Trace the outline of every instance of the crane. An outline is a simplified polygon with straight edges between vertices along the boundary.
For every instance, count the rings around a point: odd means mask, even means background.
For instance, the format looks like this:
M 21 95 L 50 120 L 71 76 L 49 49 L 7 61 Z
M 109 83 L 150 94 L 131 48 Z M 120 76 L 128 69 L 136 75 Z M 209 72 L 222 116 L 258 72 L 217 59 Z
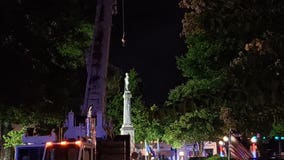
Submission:
M 98 138 L 102 138 L 106 137 L 106 133 L 103 128 L 104 124 L 104 117 L 106 106 L 106 88 L 107 70 L 109 55 L 109 50 L 111 33 L 112 19 L 112 14 L 116 12 L 116 0 L 97 0 L 96 12 L 94 33 L 93 42 L 86 56 L 86 60 L 87 76 L 85 92 L 84 102 L 81 106 L 81 115 L 86 116 L 90 106 L 94 106 L 93 113 L 96 118 L 97 123 L 96 128 L 96 134 Z
M 96 13 L 94 30 L 93 41 L 86 55 L 86 65 L 87 75 L 85 93 L 84 101 L 81 107 L 81 115 L 87 117 L 85 126 L 80 125 L 75 127 L 74 118 L 74 112 L 69 112 L 66 124 L 67 129 L 64 135 L 63 141 L 58 142 L 56 135 L 52 134 L 52 136 L 39 136 L 35 137 L 31 136 L 24 136 L 23 141 L 27 145 L 21 145 L 16 147 L 15 160 L 20 160 L 29 157 L 37 160 L 44 159 L 66 159 L 66 156 L 70 156 L 74 159 L 87 160 L 96 159 L 97 155 L 96 145 L 96 138 L 106 138 L 106 133 L 104 130 L 104 117 L 106 106 L 106 84 L 110 42 L 112 21 L 112 15 L 116 13 L 116 0 L 97 0 L 96 9 Z

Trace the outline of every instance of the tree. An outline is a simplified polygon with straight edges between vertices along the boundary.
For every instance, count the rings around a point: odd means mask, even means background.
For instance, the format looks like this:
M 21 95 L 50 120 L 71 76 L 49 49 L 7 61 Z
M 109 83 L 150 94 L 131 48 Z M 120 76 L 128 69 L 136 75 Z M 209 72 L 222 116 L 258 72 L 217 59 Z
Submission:
M 94 12 L 93 6 L 95 6 L 94 2 L 89 0 L 85 1 L 69 0 L 57 1 L 51 0 L 34 2 L 29 0 L 25 1 L 9 1 L 5 0 L 0 2 L 1 21 L 0 36 L 0 71 L 2 75 L 0 86 L 0 99 L 1 113 L 7 113 L 0 116 L 6 121 L 0 121 L 1 130 L 1 134 L 6 134 L 12 128 L 6 128 L 13 123 L 26 123 L 32 124 L 36 127 L 43 128 L 44 132 L 50 127 L 54 128 L 60 126 L 63 121 L 67 112 L 71 110 L 78 111 L 82 100 L 85 80 L 84 53 L 89 46 L 92 39 Z
M 170 92 L 167 104 L 178 109 L 177 117 L 187 113 L 192 113 L 196 108 L 213 109 L 222 112 L 214 118 L 217 123 L 212 124 L 216 132 L 220 131 L 224 125 L 229 128 L 234 127 L 241 133 L 246 134 L 253 132 L 259 132 L 267 135 L 275 119 L 280 122 L 283 118 L 278 114 L 283 114 L 283 97 L 283 78 L 282 74 L 283 70 L 279 61 L 284 58 L 280 51 L 283 50 L 283 31 L 279 30 L 283 27 L 283 23 L 278 23 L 279 17 L 283 17 L 283 1 L 239 1 L 231 0 L 227 1 L 221 0 L 217 1 L 195 0 L 197 1 L 183 0 L 179 4 L 185 11 L 183 22 L 183 29 L 181 34 L 185 37 L 188 48 L 188 52 L 183 56 L 177 58 L 177 65 L 186 79 L 185 83 L 178 86 Z
M 219 118 L 218 113 L 225 104 L 221 97 L 224 97 L 224 89 L 226 86 L 226 78 L 227 72 L 226 67 L 223 66 L 224 57 L 221 56 L 225 53 L 224 48 L 220 42 L 213 40 L 209 37 L 204 34 L 195 35 L 189 36 L 186 42 L 188 46 L 188 52 L 183 56 L 177 58 L 177 64 L 178 68 L 182 71 L 182 75 L 187 78 L 187 82 L 178 86 L 171 91 L 168 98 L 167 105 L 177 107 L 177 111 L 176 120 L 180 120 L 180 119 L 186 115 L 195 115 L 203 110 L 205 110 L 208 114 L 211 113 L 213 118 L 210 120 L 215 122 L 213 123 L 209 123 L 213 129 L 210 133 L 212 135 L 218 135 L 217 132 L 221 134 L 219 127 L 223 124 Z M 181 137 L 185 140 L 189 140 L 190 134 L 182 132 L 179 134 L 183 134 L 187 137 Z M 189 129 L 193 129 L 198 126 L 193 126 Z M 209 135 L 201 137 L 209 138 Z M 175 123 L 181 122 L 180 121 L 176 121 Z
M 276 123 L 278 124 L 273 124 L 273 127 L 269 135 L 272 137 L 275 136 L 283 136 L 284 134 L 284 123 Z
M 168 127 L 166 129 L 165 134 L 163 138 L 166 142 L 174 145 L 174 147 L 179 147 L 183 145 L 183 143 L 197 143 L 201 149 L 200 151 L 199 149 L 199 155 L 202 155 L 203 141 L 207 141 L 211 139 L 214 131 L 214 120 L 217 116 L 217 114 L 212 114 L 212 111 L 210 111 L 206 109 L 199 109 L 201 110 L 197 110 L 190 112 L 186 113 Z
M 44 113 L 52 113 L 58 118 L 63 118 L 63 115 L 72 109 L 78 110 L 83 96 L 84 72 L 84 54 L 86 50 L 90 45 L 93 35 L 93 23 L 94 9 L 91 10 L 94 5 L 91 1 L 74 1 L 66 0 L 60 1 L 48 0 L 43 2 L 21 1 L 10 2 L 11 1 L 1 1 L 1 20 L 2 24 L 0 32 L 1 53 L 1 72 L 4 76 L 1 80 L 1 96 L 0 101 L 2 105 L 13 106 L 20 110 L 24 108 L 27 112 Z
M 27 109 L 29 108 L 36 109 L 40 106 L 50 107 L 56 105 L 61 109 L 64 104 L 67 110 L 73 109 L 74 100 L 78 104 L 78 99 L 82 97 L 81 95 L 74 95 L 77 90 L 83 90 L 75 86 L 82 86 L 84 78 L 82 79 L 84 71 L 84 53 L 89 46 L 92 39 L 93 27 L 93 14 L 86 15 L 89 10 L 88 4 L 81 4 L 84 2 L 66 0 L 59 2 L 52 0 L 42 2 L 20 1 L 16 3 L 8 1 L 3 1 L 1 7 L 2 16 L 1 20 L 3 24 L 0 32 L 4 34 L 0 35 L 1 47 L 1 68 L 10 68 L 0 71 L 7 76 L 2 78 L 1 88 L 1 102 L 5 104 L 20 105 Z

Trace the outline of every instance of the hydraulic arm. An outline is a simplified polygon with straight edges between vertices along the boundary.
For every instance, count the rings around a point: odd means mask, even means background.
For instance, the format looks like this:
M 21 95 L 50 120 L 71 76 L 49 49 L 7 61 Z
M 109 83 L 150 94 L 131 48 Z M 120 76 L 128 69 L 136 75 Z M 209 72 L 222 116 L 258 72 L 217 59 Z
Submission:
M 93 105 L 93 115 L 95 115 L 97 120 L 96 133 L 97 137 L 102 138 L 106 137 L 106 134 L 103 128 L 104 124 L 104 117 L 106 105 L 106 87 L 107 71 L 109 55 L 109 51 L 111 31 L 112 19 L 112 14 L 116 12 L 115 10 L 116 4 L 115 0 L 97 0 L 96 14 L 95 21 L 93 42 L 86 56 L 87 78 L 86 87 L 85 92 L 84 103 L 81 107 L 81 114 L 86 117 L 89 107 Z

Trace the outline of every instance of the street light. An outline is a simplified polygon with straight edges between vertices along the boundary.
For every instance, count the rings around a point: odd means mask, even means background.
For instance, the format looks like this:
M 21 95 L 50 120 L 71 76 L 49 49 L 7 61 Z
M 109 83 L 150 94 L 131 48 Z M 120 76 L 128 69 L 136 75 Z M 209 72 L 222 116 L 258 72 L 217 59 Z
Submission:
M 185 155 L 184 151 L 180 151 L 179 154 L 179 158 L 180 160 L 184 160 L 184 155 Z
M 226 153 L 229 160 L 230 159 L 229 155 L 230 149 L 229 151 L 230 142 L 229 144 L 228 141 L 229 143 L 229 137 L 228 136 L 224 136 L 223 139 L 223 140 L 225 143 L 226 144 L 227 144 L 228 143 L 227 147 L 226 145 Z
M 278 156 L 281 157 L 282 148 L 281 143 L 282 140 L 284 140 L 284 137 L 282 136 L 275 136 L 274 138 L 277 142 L 278 140 L 278 148 L 279 152 L 278 150 Z
M 256 143 L 257 141 L 257 137 L 255 136 L 254 135 L 251 139 L 252 144 L 253 143 Z
M 229 131 L 228 136 L 224 136 L 223 139 L 225 142 L 228 142 L 227 153 L 228 160 L 230 160 L 230 149 L 232 137 L 231 135 L 232 131 L 230 128 Z
M 251 139 L 252 144 L 251 148 L 251 152 L 253 156 L 253 158 L 257 158 L 257 144 L 256 146 L 257 141 L 257 137 L 255 136 L 254 135 Z
M 224 142 L 228 142 L 229 140 L 228 136 L 224 136 L 223 139 Z

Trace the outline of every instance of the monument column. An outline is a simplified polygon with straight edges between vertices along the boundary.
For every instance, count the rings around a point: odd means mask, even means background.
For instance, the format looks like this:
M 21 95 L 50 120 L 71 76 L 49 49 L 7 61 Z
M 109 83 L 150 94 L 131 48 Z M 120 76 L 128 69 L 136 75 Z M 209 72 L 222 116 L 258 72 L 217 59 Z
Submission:
M 121 131 L 121 135 L 130 135 L 130 142 L 131 152 L 132 154 L 135 145 L 134 136 L 134 130 L 133 126 L 131 122 L 131 99 L 132 95 L 129 89 L 129 77 L 127 72 L 125 75 L 125 84 L 123 98 L 124 98 L 123 111 L 123 122 L 122 126 L 120 130 Z

